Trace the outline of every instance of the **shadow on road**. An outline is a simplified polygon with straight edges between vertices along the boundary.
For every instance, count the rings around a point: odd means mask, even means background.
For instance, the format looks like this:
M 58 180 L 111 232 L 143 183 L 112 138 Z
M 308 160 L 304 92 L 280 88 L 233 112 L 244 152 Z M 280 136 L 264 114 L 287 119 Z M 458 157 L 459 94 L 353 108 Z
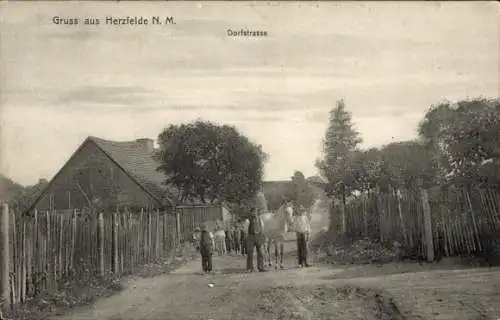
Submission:
M 216 274 L 225 274 L 223 275 L 230 274 L 239 274 L 246 273 L 246 272 L 245 268 L 223 268 L 225 269 L 215 270 Z

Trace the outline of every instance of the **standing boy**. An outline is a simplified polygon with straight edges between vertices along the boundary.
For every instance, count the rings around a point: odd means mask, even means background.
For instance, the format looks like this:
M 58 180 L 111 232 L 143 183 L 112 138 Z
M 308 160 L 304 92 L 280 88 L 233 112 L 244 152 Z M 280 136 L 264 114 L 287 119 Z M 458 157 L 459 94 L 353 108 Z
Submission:
M 214 244 L 214 237 L 212 233 L 207 230 L 207 226 L 203 223 L 202 225 L 200 237 L 200 252 L 202 260 L 202 270 L 205 272 L 211 272 L 213 268 L 212 263 L 212 259 Z

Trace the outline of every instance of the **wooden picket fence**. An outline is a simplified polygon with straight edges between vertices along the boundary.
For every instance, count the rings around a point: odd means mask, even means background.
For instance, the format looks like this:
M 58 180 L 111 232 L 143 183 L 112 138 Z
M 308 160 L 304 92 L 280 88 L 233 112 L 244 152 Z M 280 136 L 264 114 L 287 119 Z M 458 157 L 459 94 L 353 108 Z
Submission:
M 9 246 L 0 244 L 2 250 L 1 277 L 1 293 L 5 303 L 12 308 L 19 303 L 44 291 L 56 292 L 68 277 L 84 280 L 94 277 L 105 277 L 118 276 L 133 272 L 142 265 L 169 256 L 177 247 L 179 237 L 177 215 L 170 212 L 151 211 L 89 214 L 71 210 L 60 212 L 36 212 L 31 216 L 18 216 L 4 208 L 9 214 L 3 215 L 0 241 L 9 238 Z M 10 261 L 8 268 L 5 261 Z
M 202 222 L 212 221 L 212 222 L 224 220 L 222 207 L 217 205 L 199 205 L 197 206 L 189 206 L 177 207 L 177 212 L 179 216 L 179 233 L 182 241 L 189 240 L 185 237 L 188 237 L 194 233 L 196 226 L 200 226 Z
M 470 191 L 430 189 L 425 191 L 426 197 L 421 194 L 381 193 L 374 192 L 366 193 L 347 203 L 345 207 L 345 234 L 353 238 L 370 238 L 385 242 L 397 241 L 409 250 L 427 257 L 432 260 L 435 254 L 449 256 L 468 255 L 486 251 L 500 244 L 500 195 L 498 190 L 487 190 L 475 189 Z M 333 216 L 339 217 L 341 210 L 341 204 L 337 204 L 333 209 Z M 337 218 L 333 222 L 339 232 L 341 224 Z

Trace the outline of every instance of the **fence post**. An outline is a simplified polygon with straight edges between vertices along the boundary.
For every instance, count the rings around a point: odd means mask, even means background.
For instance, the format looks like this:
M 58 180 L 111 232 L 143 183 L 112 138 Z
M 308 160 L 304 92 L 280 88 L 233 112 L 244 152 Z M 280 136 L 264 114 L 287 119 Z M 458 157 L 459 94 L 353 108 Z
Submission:
M 341 231 L 342 235 L 345 235 L 347 231 L 346 211 L 346 201 L 345 186 L 343 185 L 342 193 L 341 210 L 341 227 L 342 227 Z
M 100 274 L 103 278 L 105 276 L 104 259 L 104 221 L 103 212 L 100 212 L 99 215 L 99 268 Z
M 113 221 L 112 225 L 113 231 L 113 247 L 112 245 L 113 251 L 113 270 L 114 274 L 118 274 L 118 231 L 119 227 L 118 220 L 118 216 L 116 212 L 114 212 L 113 215 Z
M 155 251 L 156 259 L 159 259 L 161 255 L 160 246 L 160 217 L 158 208 L 155 212 L 155 216 L 156 222 L 155 220 L 156 234 L 155 240 L 156 244 L 155 247 Z
M 427 260 L 431 263 L 434 259 L 434 252 L 433 237 L 431 219 L 431 211 L 429 203 L 428 193 L 426 189 L 422 187 L 421 194 L 423 207 L 424 221 L 424 236 L 427 252 Z
M 10 267 L 9 226 L 9 208 L 7 203 L 2 203 L 2 210 L 0 218 L 1 227 L 0 232 L 0 240 L 1 260 L 0 264 L 1 278 L 0 277 L 1 285 L 0 300 L 2 308 L 6 308 L 9 304 L 10 294 L 9 271 Z
M 383 219 L 384 213 L 383 203 L 381 193 L 380 187 L 381 186 L 377 185 L 376 190 L 376 196 L 377 204 L 376 208 L 378 227 L 378 235 L 381 242 L 385 241 L 384 240 L 384 223 Z
M 69 264 L 70 272 L 69 272 L 72 276 L 74 273 L 74 269 L 75 251 L 75 247 L 77 232 L 76 227 L 77 229 L 77 219 L 78 213 L 76 209 L 75 209 L 72 214 L 72 220 L 71 237 L 71 241 L 70 266 Z
M 176 233 L 177 237 L 176 244 L 179 245 L 181 241 L 181 230 L 180 215 L 180 211 L 176 208 L 175 208 L 176 226 Z
M 51 225 L 51 221 L 50 212 L 48 209 L 45 214 L 46 218 L 47 238 L 47 243 L 45 249 L 44 247 L 44 252 L 46 256 L 45 262 L 46 268 L 46 278 L 47 288 L 49 288 L 49 290 L 52 290 L 52 268 L 51 263 L 52 257 L 51 255 L 53 247 L 52 248 Z
M 150 263 L 155 259 L 153 259 L 153 255 L 152 248 L 153 248 L 152 241 L 152 218 L 151 209 L 148 209 L 147 220 L 148 225 L 147 228 L 148 232 L 147 237 L 148 235 L 147 243 L 148 241 L 147 248 L 147 262 Z
M 27 228 L 26 223 L 26 219 L 21 219 L 22 225 L 22 251 L 21 256 L 22 262 L 22 266 L 20 266 L 21 270 L 21 302 L 24 302 L 26 298 L 26 285 L 27 275 L 26 277 L 27 269 L 27 254 L 26 250 L 27 244 L 27 235 L 26 230 Z
M 398 188 L 396 192 L 397 204 L 399 217 L 402 231 L 403 235 L 403 238 L 405 245 L 408 245 L 408 237 L 406 229 L 406 222 L 403 216 L 402 204 L 401 200 L 403 195 L 402 194 L 400 189 Z

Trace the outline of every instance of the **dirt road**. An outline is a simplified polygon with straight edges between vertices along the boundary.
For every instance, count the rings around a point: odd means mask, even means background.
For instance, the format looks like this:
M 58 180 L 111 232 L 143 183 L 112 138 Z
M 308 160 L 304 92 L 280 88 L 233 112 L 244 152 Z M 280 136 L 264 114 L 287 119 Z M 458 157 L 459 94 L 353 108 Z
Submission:
M 99 301 L 94 305 L 54 319 L 82 320 L 87 319 L 117 320 L 140 319 L 176 320 L 187 319 L 395 319 L 442 319 L 467 320 L 500 318 L 500 269 L 435 270 L 427 271 L 420 270 L 414 265 L 395 265 L 339 268 L 318 265 L 304 269 L 296 269 L 292 245 L 288 245 L 289 253 L 286 260 L 288 269 L 263 273 L 244 274 L 244 259 L 240 256 L 215 257 L 214 261 L 217 271 L 215 275 L 201 275 L 199 261 L 193 261 L 172 273 L 151 278 L 129 280 L 124 291 L 112 297 Z

